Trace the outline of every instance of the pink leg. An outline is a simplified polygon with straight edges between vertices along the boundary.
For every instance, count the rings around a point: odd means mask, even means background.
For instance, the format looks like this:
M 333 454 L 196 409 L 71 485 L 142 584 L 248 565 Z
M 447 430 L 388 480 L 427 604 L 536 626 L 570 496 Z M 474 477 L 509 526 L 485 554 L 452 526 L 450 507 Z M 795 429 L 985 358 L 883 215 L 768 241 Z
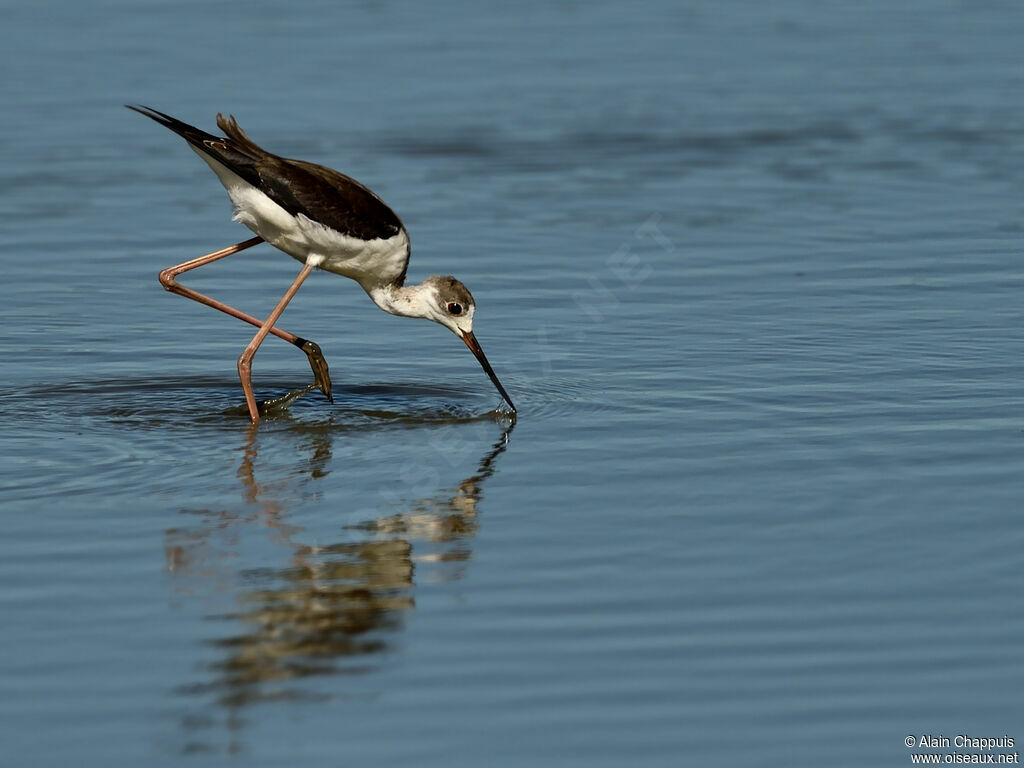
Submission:
M 166 290 L 186 297 L 226 313 L 257 327 L 262 327 L 263 321 L 178 283 L 175 278 L 183 273 L 231 255 L 264 241 L 258 236 L 245 241 L 166 269 L 160 272 L 159 279 Z M 317 344 L 273 326 L 268 332 L 300 348 L 306 353 L 318 387 L 332 403 L 331 386 L 328 366 Z
M 251 370 L 252 360 L 256 352 L 263 341 L 270 332 L 288 304 L 304 281 L 315 267 L 309 264 L 305 264 L 297 277 L 269 316 L 261 325 L 259 330 L 240 356 L 238 360 L 238 369 L 250 415 L 253 425 L 257 424 L 260 418 L 251 382 Z

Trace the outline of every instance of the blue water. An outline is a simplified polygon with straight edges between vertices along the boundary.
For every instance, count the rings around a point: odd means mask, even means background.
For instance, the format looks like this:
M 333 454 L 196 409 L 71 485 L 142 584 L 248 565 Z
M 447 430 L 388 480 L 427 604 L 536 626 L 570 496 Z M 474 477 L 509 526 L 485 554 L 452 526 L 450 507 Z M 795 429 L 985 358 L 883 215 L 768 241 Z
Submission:
M 909 765 L 908 736 L 1024 737 L 1021 564 L 1024 541 L 1024 271 L 1021 267 L 1024 176 L 1024 8 L 1015 2 L 523 4 L 63 3 L 8 6 L 0 30 L 0 258 L 0 618 L 0 763 L 15 765 Z M 145 103 L 212 131 L 216 112 L 231 113 L 268 150 L 334 166 L 370 185 L 402 216 L 414 242 L 410 279 L 453 272 L 474 291 L 477 336 L 521 412 L 514 422 L 466 348 L 443 328 L 381 314 L 351 280 L 314 273 L 280 322 L 322 346 L 334 376 L 335 404 L 314 393 L 280 404 L 251 432 L 234 366 L 253 329 L 159 288 L 158 270 L 247 238 L 216 179 L 176 136 L 121 106 Z M 298 264 L 264 245 L 189 274 L 184 283 L 257 315 L 269 312 L 297 272 Z M 254 360 L 256 396 L 270 401 L 307 386 L 311 377 L 302 354 L 270 338 Z

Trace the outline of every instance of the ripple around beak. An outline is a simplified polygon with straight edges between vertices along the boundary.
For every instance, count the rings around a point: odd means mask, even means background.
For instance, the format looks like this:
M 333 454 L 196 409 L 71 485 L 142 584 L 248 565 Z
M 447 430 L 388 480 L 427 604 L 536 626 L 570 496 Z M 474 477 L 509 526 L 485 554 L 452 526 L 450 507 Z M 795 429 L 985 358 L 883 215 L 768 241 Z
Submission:
M 460 336 L 480 363 L 483 369 L 504 399 L 510 407 L 513 413 L 517 413 L 517 409 L 512 402 L 510 397 L 500 382 L 488 361 L 480 345 L 472 331 L 464 333 Z

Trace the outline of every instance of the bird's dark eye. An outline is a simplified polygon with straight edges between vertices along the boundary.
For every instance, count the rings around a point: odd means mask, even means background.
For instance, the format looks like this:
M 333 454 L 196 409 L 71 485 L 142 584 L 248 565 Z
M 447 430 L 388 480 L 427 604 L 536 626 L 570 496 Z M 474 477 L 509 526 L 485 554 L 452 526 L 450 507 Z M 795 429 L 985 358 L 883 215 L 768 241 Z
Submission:
M 463 309 L 462 305 L 456 302 L 452 302 L 447 305 L 447 310 L 450 314 L 455 315 L 459 315 L 462 313 Z

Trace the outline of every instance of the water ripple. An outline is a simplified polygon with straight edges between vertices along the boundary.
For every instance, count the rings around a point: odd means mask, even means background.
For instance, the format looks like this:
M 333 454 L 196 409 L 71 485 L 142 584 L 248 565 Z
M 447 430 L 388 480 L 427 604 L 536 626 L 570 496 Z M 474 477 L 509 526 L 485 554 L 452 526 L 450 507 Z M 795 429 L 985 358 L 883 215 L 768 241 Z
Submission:
M 22 423 L 32 423 L 35 429 L 52 429 L 56 433 L 94 423 L 145 428 L 160 428 L 170 425 L 222 428 L 247 424 L 247 412 L 237 380 L 203 376 L 183 378 L 116 379 L 70 382 L 54 386 L 24 387 L 10 394 L 4 402 L 0 414 L 17 412 Z M 256 391 L 264 419 L 269 423 L 301 424 L 344 429 L 361 429 L 369 427 L 396 427 L 509 419 L 507 412 L 471 407 L 468 395 L 454 388 L 408 384 L 334 386 L 334 403 L 329 405 L 311 385 L 299 389 L 282 381 L 263 381 Z

